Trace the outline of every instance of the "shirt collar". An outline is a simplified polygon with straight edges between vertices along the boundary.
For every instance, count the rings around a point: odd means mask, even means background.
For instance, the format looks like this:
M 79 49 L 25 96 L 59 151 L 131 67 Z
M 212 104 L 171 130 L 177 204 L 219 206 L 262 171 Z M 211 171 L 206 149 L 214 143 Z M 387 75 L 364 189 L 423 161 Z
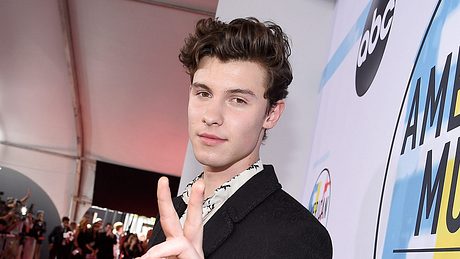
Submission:
M 203 201 L 203 219 L 204 223 L 224 204 L 226 200 L 230 197 L 243 185 L 250 179 L 259 172 L 263 170 L 263 162 L 259 159 L 247 169 L 228 180 L 215 190 L 213 195 Z M 199 179 L 203 177 L 204 173 L 202 173 L 190 182 L 186 187 L 184 191 L 181 196 L 185 203 L 188 204 L 189 199 L 192 185 Z M 185 221 L 186 213 L 185 211 L 181 218 L 182 226 Z

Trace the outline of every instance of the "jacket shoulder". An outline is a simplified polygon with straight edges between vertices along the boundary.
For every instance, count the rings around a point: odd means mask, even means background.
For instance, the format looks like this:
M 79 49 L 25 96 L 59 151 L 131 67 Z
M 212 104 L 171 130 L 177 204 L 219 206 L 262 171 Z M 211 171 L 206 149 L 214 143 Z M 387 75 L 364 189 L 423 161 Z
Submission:
M 271 234 L 276 234 L 277 240 L 286 240 L 283 242 L 286 247 L 280 247 L 280 250 L 288 251 L 294 249 L 298 249 L 298 252 L 307 254 L 306 258 L 332 258 L 332 241 L 326 228 L 299 202 L 285 191 L 281 189 L 275 192 L 262 203 L 260 209 L 269 212 L 270 216 L 267 222 L 269 226 L 273 227 L 273 230 L 270 230 Z

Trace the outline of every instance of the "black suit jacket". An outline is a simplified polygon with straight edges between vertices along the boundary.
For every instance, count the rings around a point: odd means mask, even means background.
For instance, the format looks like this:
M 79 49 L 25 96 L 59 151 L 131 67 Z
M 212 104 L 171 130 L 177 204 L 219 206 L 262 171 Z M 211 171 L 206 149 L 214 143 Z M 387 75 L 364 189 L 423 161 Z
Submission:
M 209 220 L 204 226 L 203 249 L 206 258 L 313 258 L 317 259 L 332 258 L 332 243 L 327 231 L 308 210 L 291 196 L 282 190 L 272 166 L 264 165 L 264 170 L 254 176 L 226 201 L 223 205 Z M 155 245 L 165 241 L 165 236 L 157 219 L 149 246 Z M 179 217 L 185 212 L 186 205 L 180 197 L 176 197 L 173 202 Z
M 63 236 L 64 232 L 68 231 L 69 230 L 68 228 L 64 229 L 65 228 L 61 225 L 57 225 L 59 226 L 54 227 L 48 237 L 48 242 L 49 244 L 53 244 L 57 246 L 61 246 L 64 238 Z

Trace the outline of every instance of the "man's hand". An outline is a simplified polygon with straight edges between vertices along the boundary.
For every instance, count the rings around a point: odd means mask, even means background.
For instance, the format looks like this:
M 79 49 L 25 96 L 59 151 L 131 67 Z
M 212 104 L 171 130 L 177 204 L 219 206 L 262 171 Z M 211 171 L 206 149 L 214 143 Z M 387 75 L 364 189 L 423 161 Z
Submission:
M 173 257 L 191 259 L 200 258 L 204 258 L 204 254 L 202 248 L 203 233 L 202 214 L 202 208 L 204 192 L 204 184 L 201 179 L 194 183 L 191 193 L 187 210 L 186 220 L 182 229 L 178 216 L 173 206 L 170 192 L 168 178 L 162 177 L 158 182 L 157 194 L 161 225 L 166 237 L 166 241 L 149 249 L 145 255 L 140 258 L 147 259 Z

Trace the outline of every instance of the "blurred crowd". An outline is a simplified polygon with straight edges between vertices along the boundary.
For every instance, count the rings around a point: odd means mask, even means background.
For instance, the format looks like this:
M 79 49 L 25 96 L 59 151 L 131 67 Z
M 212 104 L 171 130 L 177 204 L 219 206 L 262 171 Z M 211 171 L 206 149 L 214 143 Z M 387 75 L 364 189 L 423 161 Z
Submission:
M 31 193 L 27 193 L 24 197 L 20 199 L 8 198 L 4 200 L 0 198 L 0 259 L 6 258 L 25 259 L 40 259 L 40 253 L 41 245 L 46 238 L 48 242 L 49 258 L 56 259 L 66 259 L 70 258 L 81 259 L 129 259 L 139 257 L 145 253 L 151 232 L 145 237 L 141 235 L 141 239 L 137 234 L 126 232 L 121 222 L 111 223 L 104 223 L 99 218 L 92 222 L 88 216 L 83 217 L 78 224 L 70 221 L 69 217 L 66 216 L 61 219 L 61 224 L 52 228 L 48 235 L 44 211 L 38 210 L 34 213 L 32 205 L 27 208 L 26 203 Z
M 0 258 L 13 258 L 36 259 L 40 259 L 40 250 L 42 242 L 45 240 L 46 224 L 44 211 L 38 210 L 34 214 L 33 204 L 28 207 L 27 208 L 26 203 L 30 196 L 30 192 L 20 199 L 9 197 L 4 201 L 2 197 L 3 193 L 0 192 L 0 237 L 2 241 L 2 248 L 0 251 Z
M 149 235 L 147 238 L 140 240 L 137 234 L 133 233 L 125 232 L 122 222 L 113 223 L 115 224 L 107 223 L 103 224 L 102 220 L 96 220 L 94 223 L 90 224 L 89 219 L 84 217 L 73 232 L 66 235 L 69 239 L 65 242 L 57 243 L 55 244 L 61 248 L 56 249 L 62 251 L 63 255 L 49 258 L 77 258 L 96 259 L 117 258 L 129 259 L 141 256 L 145 253 L 148 243 Z M 63 226 L 65 229 L 67 218 L 63 217 Z

